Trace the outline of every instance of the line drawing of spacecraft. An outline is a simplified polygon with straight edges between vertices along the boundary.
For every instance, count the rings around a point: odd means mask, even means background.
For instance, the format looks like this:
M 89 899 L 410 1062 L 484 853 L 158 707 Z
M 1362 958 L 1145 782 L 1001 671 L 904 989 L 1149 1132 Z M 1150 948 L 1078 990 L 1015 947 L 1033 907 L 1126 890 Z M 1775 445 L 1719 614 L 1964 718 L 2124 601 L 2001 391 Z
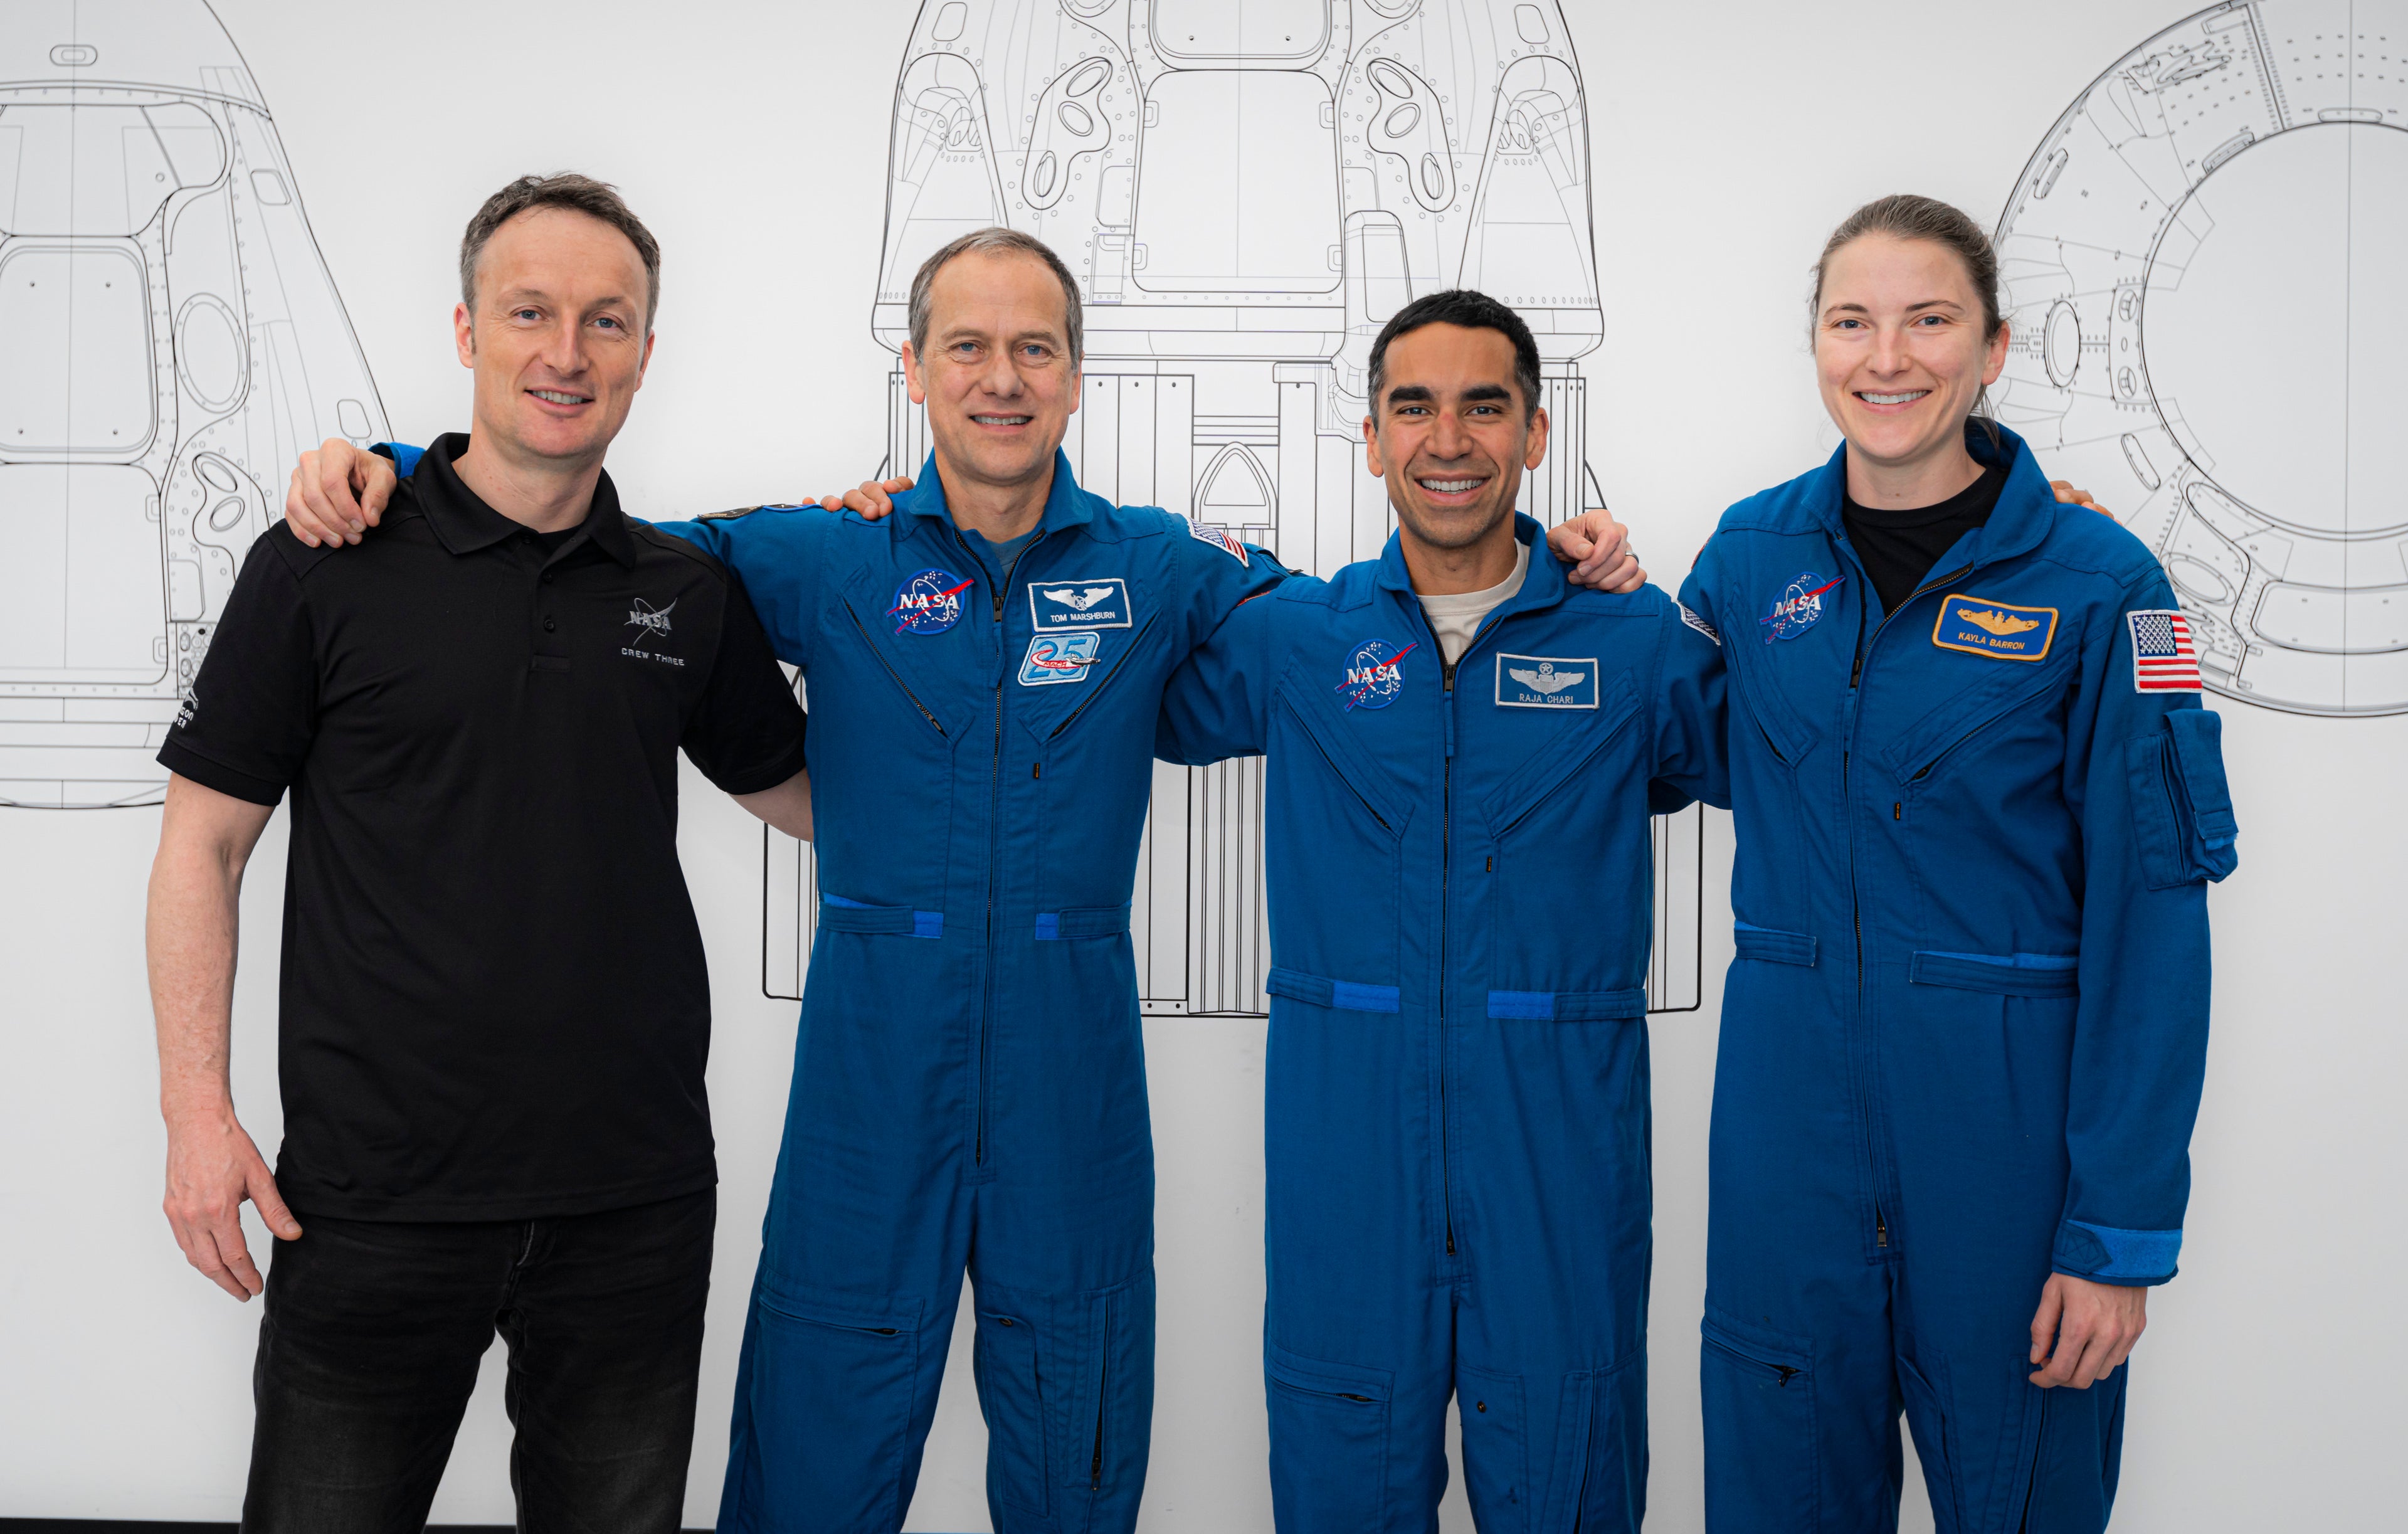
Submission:
M 12 0 L 0 16 L 0 561 L 9 594 L 0 608 L 0 805 L 93 809 L 160 802 L 167 775 L 152 758 L 184 699 L 249 545 L 281 513 L 278 488 L 300 451 L 334 435 L 365 445 L 386 435 L 384 413 L 345 311 L 298 202 L 292 172 L 262 97 L 233 41 L 204 0 Z
M 1394 524 L 1383 486 L 1362 466 L 1369 350 L 1384 322 L 1414 295 L 1474 286 L 1515 307 L 1538 337 L 1552 437 L 1547 460 L 1524 480 L 1520 509 L 1550 526 L 1599 503 L 1585 460 L 1585 386 L 1574 361 L 1600 342 L 1584 87 L 1558 5 L 1465 0 L 928 0 L 917 12 L 896 86 L 882 258 L 871 329 L 891 352 L 908 339 L 908 284 L 924 259 L 958 235 L 1001 223 L 1044 238 L 1078 275 L 1085 307 L 1083 394 L 1064 446 L 1082 487 L 1125 504 L 1162 506 L 1270 549 L 1289 566 L 1325 576 L 1380 552 Z M 1131 927 L 1146 1014 L 1266 1016 L 1268 954 L 1262 865 L 1263 763 L 1254 758 L 1194 769 L 1157 763 Z M 1693 1010 L 1699 995 L 1702 817 L 1695 808 L 1656 821 L 1656 946 L 1648 991 L 1653 1011 Z M 816 899 L 807 851 L 771 830 L 765 846 L 765 992 L 799 997 Z M 928 451 L 924 411 L 910 404 L 899 366 L 889 373 L 889 465 L 915 473 Z
M 2392 357 L 2408 312 L 2400 256 L 2408 237 L 2408 0 L 2243 0 L 2196 12 L 2150 37 L 2103 72 L 2049 129 L 2020 178 L 1996 231 L 2014 333 L 1997 409 L 2057 472 L 2093 487 L 2159 557 L 2189 618 L 2206 683 L 2221 695 L 2298 713 L 2342 716 L 2408 711 L 2408 481 L 2394 462 L 2408 388 Z

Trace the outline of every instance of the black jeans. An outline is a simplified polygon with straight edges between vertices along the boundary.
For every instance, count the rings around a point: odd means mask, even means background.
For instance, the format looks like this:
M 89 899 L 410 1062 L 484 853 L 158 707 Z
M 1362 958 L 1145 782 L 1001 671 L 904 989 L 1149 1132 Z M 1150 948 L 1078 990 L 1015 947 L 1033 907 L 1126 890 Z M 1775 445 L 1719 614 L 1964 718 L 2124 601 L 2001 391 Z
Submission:
M 509 1348 L 506 1406 L 516 1429 L 510 1465 L 522 1531 L 673 1532 L 681 1523 L 715 1218 L 715 1190 L 648 1205 L 573 1217 L 477 1223 L 367 1222 L 298 1212 L 305 1235 L 274 1247 L 254 1373 L 255 1431 L 242 1529 L 275 1534 L 417 1534 L 423 1527 L 484 1354 L 497 1331 Z

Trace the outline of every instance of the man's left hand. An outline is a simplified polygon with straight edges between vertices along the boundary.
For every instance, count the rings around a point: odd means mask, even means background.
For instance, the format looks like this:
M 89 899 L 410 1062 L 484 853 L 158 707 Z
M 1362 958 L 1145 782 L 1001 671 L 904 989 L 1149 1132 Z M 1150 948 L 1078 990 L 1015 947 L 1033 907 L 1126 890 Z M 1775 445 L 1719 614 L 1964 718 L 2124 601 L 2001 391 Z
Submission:
M 819 503 L 825 510 L 851 510 L 871 521 L 881 520 L 892 510 L 892 497 L 912 488 L 915 482 L 911 477 L 899 476 L 886 480 L 866 480 L 850 492 L 822 496 Z
M 2030 1383 L 2044 1389 L 2066 1385 L 2085 1390 L 2125 1361 L 2144 1329 L 2147 1288 L 2100 1283 L 2062 1274 L 2049 1276 L 2030 1328 L 2032 1343 L 2028 1362 L 2039 1367 L 2028 1376 Z
M 1547 544 L 1557 559 L 1573 566 L 1567 578 L 1575 584 L 1616 594 L 1635 591 L 1645 582 L 1647 574 L 1627 544 L 1627 529 L 1614 519 L 1609 509 L 1593 509 L 1549 530 Z

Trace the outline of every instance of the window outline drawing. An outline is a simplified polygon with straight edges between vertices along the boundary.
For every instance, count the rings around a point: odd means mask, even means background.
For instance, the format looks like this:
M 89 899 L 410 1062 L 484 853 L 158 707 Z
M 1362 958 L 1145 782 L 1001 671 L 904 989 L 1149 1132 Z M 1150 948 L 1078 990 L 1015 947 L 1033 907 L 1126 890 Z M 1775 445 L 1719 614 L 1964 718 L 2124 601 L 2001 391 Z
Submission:
M 1559 5 L 1494 0 L 1291 0 L 1235 7 L 1210 0 L 930 0 L 919 7 L 897 77 L 873 335 L 893 353 L 906 337 L 908 282 L 926 255 L 955 236 L 999 222 L 1045 238 L 1080 280 L 1087 337 L 1082 396 L 1064 446 L 1082 485 L 1116 501 L 1198 516 L 1316 575 L 1379 554 L 1394 524 L 1383 485 L 1363 467 L 1360 433 L 1369 347 L 1384 321 L 1412 296 L 1462 284 L 1515 306 L 1538 337 L 1552 451 L 1524 482 L 1520 509 L 1550 526 L 1601 500 L 1585 456 L 1585 386 L 1575 362 L 1601 343 L 1585 96 Z M 1257 758 L 1191 769 L 1157 763 L 1131 925 L 1145 1013 L 1156 1016 L 1266 1016 L 1268 955 L 1260 845 L 1262 764 Z M 1656 942 L 1648 982 L 1651 1011 L 1695 1011 L 1702 992 L 1702 813 L 1695 807 L 1655 822 Z M 815 908 L 809 856 L 798 844 L 765 832 L 764 992 L 798 998 Z M 914 473 L 928 452 L 924 416 L 890 370 L 889 467 Z M 1205 515 L 1202 495 L 1225 473 L 1253 475 L 1266 522 L 1226 524 Z
M 2198 638 L 2202 675 L 2216 695 L 2285 711 L 2343 718 L 2408 711 L 2408 505 L 2360 511 L 2362 488 L 2353 488 L 2349 422 L 2384 413 L 2351 406 L 2361 381 L 2344 360 L 2341 464 L 2312 458 L 2275 493 L 2254 498 L 2234 489 L 2231 436 L 2205 440 L 2192 417 L 2232 410 L 2243 389 L 2285 381 L 2245 374 L 2223 389 L 2184 394 L 2172 358 L 2208 348 L 2184 333 L 2209 300 L 2181 288 L 2211 250 L 2223 271 L 2271 243 L 2331 257 L 2308 233 L 2321 208 L 2311 180 L 2272 167 L 2342 151 L 2343 355 L 2357 332 L 2356 286 L 2361 282 L 2358 151 L 2372 145 L 2369 166 L 2401 163 L 2408 140 L 2364 137 L 2408 131 L 2408 5 L 2393 0 L 2229 0 L 2167 25 L 2108 67 L 2056 121 L 2028 161 L 1995 230 L 2014 337 L 1997 397 L 2000 419 L 2027 437 L 2050 469 L 2093 488 L 2159 559 Z M 2249 292 L 2259 310 L 2218 316 L 2221 326 L 2279 325 L 2310 334 L 2316 323 L 2297 311 L 2316 294 Z M 2298 219 L 2236 218 L 2259 187 L 2279 184 Z M 2160 367 L 2149 366 L 2151 306 L 2161 309 Z M 2317 495 L 2338 467 L 2338 501 Z M 2215 341 L 2219 357 L 2238 351 L 2229 333 Z
M 334 280 L 309 228 L 276 125 L 236 47 L 206 0 L 26 0 L 0 16 L 0 349 L 35 352 L 26 385 L 0 388 L 0 546 L 10 566 L 14 611 L 0 628 L 0 808 L 102 809 L 160 803 L 168 774 L 153 758 L 190 688 L 245 552 L 281 513 L 275 492 L 300 451 L 336 435 L 364 446 L 386 435 L 383 409 Z M 146 289 L 141 341 L 103 349 L 90 280 L 114 291 L 113 257 L 122 257 Z M 147 393 L 150 427 L 137 441 L 121 411 Z M 59 572 L 50 591 L 22 575 L 48 562 Z M 57 417 L 58 440 L 24 439 Z

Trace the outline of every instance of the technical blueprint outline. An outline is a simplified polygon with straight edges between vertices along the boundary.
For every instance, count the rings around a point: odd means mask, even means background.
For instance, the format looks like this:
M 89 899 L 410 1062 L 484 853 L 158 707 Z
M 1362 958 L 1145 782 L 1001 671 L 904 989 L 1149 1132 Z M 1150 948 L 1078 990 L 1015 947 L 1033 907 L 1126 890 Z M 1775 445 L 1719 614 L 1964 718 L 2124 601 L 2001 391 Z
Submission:
M 2397 470 L 2398 421 L 2408 412 L 2408 384 L 2391 358 L 2408 310 L 2401 264 L 2408 228 L 2408 0 L 2236 0 L 2188 15 L 2128 51 L 2076 99 L 2041 141 L 2005 208 L 1996 232 L 2014 335 L 1997 396 L 2000 418 L 2026 436 L 2051 469 L 2095 488 L 2160 559 L 2189 619 L 2207 685 L 2224 696 L 2299 713 L 2344 716 L 2408 711 L 2408 478 Z
M 159 802 L 167 774 L 152 759 L 189 689 L 248 547 L 280 513 L 272 492 L 301 451 L 335 435 L 363 445 L 385 436 L 384 411 L 298 198 L 294 176 L 263 98 L 233 41 L 204 0 L 13 0 L 0 14 L 0 559 L 9 595 L 0 606 L 0 806 L 88 809 Z
M 1124 504 L 1159 505 L 1270 549 L 1290 566 L 1321 575 L 1379 553 L 1394 524 L 1383 486 L 1364 468 L 1360 434 L 1369 347 L 1385 320 L 1412 296 L 1461 284 L 1513 305 L 1538 337 L 1552 449 L 1524 484 L 1520 509 L 1550 526 L 1599 501 L 1585 462 L 1585 384 L 1574 361 L 1600 343 L 1584 91 L 1559 5 L 1470 0 L 932 0 L 919 7 L 897 78 L 882 264 L 871 329 L 891 352 L 906 339 L 908 284 L 925 256 L 964 232 L 1002 223 L 1043 237 L 1074 270 L 1085 303 L 1083 395 L 1064 445 L 1082 486 Z M 1262 880 L 1262 762 L 1243 760 L 1194 769 L 1157 764 L 1131 920 L 1140 989 L 1149 1015 L 1263 1015 L 1268 957 Z M 1699 997 L 1702 818 L 1696 809 L 1658 822 L 1651 1008 L 1688 1011 Z M 817 902 L 806 850 L 771 831 L 765 845 L 765 991 L 798 997 Z M 915 473 L 928 452 L 924 417 L 891 370 L 888 464 Z

